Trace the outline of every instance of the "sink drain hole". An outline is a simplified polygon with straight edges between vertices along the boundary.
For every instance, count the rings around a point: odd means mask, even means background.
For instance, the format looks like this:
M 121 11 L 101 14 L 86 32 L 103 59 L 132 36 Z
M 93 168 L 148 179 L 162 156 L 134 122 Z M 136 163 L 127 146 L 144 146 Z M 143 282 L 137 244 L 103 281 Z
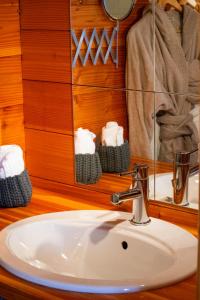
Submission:
M 128 247 L 128 243 L 125 241 L 124 241 L 120 244 L 122 244 L 122 248 L 126 250 Z

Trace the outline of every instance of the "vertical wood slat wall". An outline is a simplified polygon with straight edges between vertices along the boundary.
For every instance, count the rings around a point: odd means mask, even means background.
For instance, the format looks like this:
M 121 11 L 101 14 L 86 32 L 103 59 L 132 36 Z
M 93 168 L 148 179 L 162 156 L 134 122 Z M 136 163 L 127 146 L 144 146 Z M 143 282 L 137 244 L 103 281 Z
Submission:
M 0 145 L 11 144 L 18 144 L 25 150 L 23 111 L 22 79 L 21 70 L 21 56 L 20 37 L 19 14 L 19 4 L 18 0 L 1 0 L 0 3 Z

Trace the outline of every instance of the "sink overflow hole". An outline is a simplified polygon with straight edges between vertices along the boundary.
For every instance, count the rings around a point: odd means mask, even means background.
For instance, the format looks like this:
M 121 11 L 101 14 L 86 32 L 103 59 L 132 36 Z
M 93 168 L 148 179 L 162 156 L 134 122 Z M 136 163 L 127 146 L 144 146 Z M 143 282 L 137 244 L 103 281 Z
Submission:
M 123 248 L 124 249 L 126 250 L 128 247 L 128 243 L 125 241 L 124 241 L 121 243 Z

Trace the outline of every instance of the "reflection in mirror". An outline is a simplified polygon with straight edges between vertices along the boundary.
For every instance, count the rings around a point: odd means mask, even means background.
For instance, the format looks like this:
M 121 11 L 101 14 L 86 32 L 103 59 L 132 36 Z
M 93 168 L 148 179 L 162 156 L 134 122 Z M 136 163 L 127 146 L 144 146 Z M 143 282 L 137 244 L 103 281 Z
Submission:
M 149 182 L 150 186 L 150 199 L 154 199 L 161 202 L 169 204 L 173 204 L 174 191 L 172 183 L 173 177 L 173 172 L 167 172 L 165 173 L 157 173 L 154 178 L 154 176 L 150 176 Z M 198 209 L 199 203 L 199 175 L 198 171 L 192 174 L 192 176 L 189 176 L 188 184 L 189 185 L 184 188 L 188 187 L 188 190 L 183 189 L 184 194 L 186 202 L 182 205 L 182 207 L 186 207 L 194 209 Z
M 156 133 L 156 149 L 157 153 L 156 158 L 159 160 L 167 162 L 173 162 L 175 154 L 179 152 L 191 152 L 190 160 L 191 164 L 196 164 L 198 160 L 198 152 L 193 150 L 195 150 L 198 148 L 199 138 L 199 107 L 191 106 L 189 101 L 190 95 L 186 95 L 165 93 L 155 93 L 155 107 L 157 108 L 157 112 L 155 118 Z M 199 98 L 190 96 L 192 99 L 197 102 Z
M 136 0 L 102 0 L 102 4 L 104 8 L 106 13 L 110 18 L 114 20 L 121 21 L 128 17 L 131 12 L 131 11 L 135 4 Z
M 185 1 L 184 3 L 179 1 L 172 1 L 181 4 L 181 9 L 174 7 L 158 5 L 155 6 L 155 92 L 155 108 L 156 112 L 155 119 L 156 132 L 157 139 L 155 139 L 156 151 L 155 158 L 160 161 L 171 162 L 173 166 L 173 172 L 162 177 L 162 184 L 158 175 L 156 175 L 155 186 L 155 198 L 170 202 L 175 202 L 182 206 L 187 205 L 192 208 L 198 208 L 199 188 L 198 151 L 194 151 L 198 148 L 199 140 L 199 131 L 200 77 L 200 15 L 198 11 L 198 6 L 195 6 L 196 1 Z M 188 161 L 179 161 L 180 156 L 178 152 L 185 152 L 185 156 L 188 155 Z M 174 180 L 167 187 L 164 182 L 168 179 Z M 168 190 L 168 195 L 165 194 Z
M 154 120 L 159 127 L 159 134 L 160 146 L 158 159 L 167 162 L 173 162 L 175 152 L 180 151 L 192 151 L 197 148 L 199 138 L 193 115 L 198 113 L 200 98 L 200 34 L 196 27 L 192 28 L 191 36 L 196 42 L 192 44 L 189 42 L 190 38 L 189 32 L 190 24 L 187 25 L 187 32 L 183 38 L 185 46 L 180 43 L 179 38 L 180 33 L 176 33 L 169 17 L 169 11 L 176 15 L 181 13 L 173 8 L 167 12 L 159 5 L 155 5 L 155 64 L 155 81 L 151 74 L 154 74 L 154 63 L 153 52 L 154 44 L 152 24 L 152 7 L 146 9 L 140 22 L 133 26 L 129 31 L 127 41 L 127 67 L 126 71 L 127 85 L 127 89 L 155 90 L 155 82 L 156 87 L 160 86 L 156 95 L 155 108 L 151 105 L 153 102 L 143 96 L 139 99 L 133 99 L 128 95 L 127 99 L 129 120 L 129 138 L 132 155 L 142 155 L 152 159 L 152 155 L 149 145 L 146 150 L 142 145 L 145 139 L 147 146 L 151 143 L 153 138 L 152 131 Z M 195 24 L 200 24 L 200 15 L 187 5 L 181 10 L 188 16 L 195 17 Z M 180 87 L 179 93 L 170 93 L 170 86 Z M 133 134 L 137 129 L 140 133 L 136 140 Z M 192 157 L 193 162 L 197 162 L 197 156 L 195 153 Z M 195 33 L 192 31 L 196 28 Z M 186 53 L 188 57 L 186 61 Z M 188 38 L 186 42 L 186 35 Z M 185 48 L 185 55 L 183 45 Z
M 165 92 L 185 94 L 200 96 L 200 69 L 199 65 L 200 47 L 200 34 L 199 30 L 200 24 L 200 15 L 194 7 L 197 3 L 196 0 L 188 1 L 171 1 L 178 4 L 180 2 L 185 3 L 185 5 L 179 5 L 180 9 L 173 7 L 173 10 L 169 5 L 168 8 L 163 5 L 157 5 L 155 8 L 155 27 L 157 28 L 156 32 L 155 45 L 156 76 L 155 89 L 158 92 Z M 168 51 L 163 51 L 163 47 Z M 162 73 L 163 67 L 165 72 Z
M 89 65 L 83 70 L 78 66 L 73 71 L 77 78 L 85 79 L 83 85 L 73 84 L 74 122 L 75 131 L 81 127 L 90 131 L 90 135 L 95 134 L 97 138 L 93 139 L 98 145 L 101 140 L 101 133 L 107 122 L 114 121 L 124 128 L 124 139 L 128 139 L 131 156 L 130 171 L 135 163 L 147 163 L 150 167 L 150 175 L 156 173 L 156 177 L 151 179 L 150 190 L 151 199 L 162 201 L 174 205 L 176 196 L 176 205 L 185 207 L 185 197 L 189 187 L 189 195 L 187 207 L 195 208 L 190 204 L 195 202 L 198 196 L 192 197 L 191 191 L 198 190 L 197 184 L 199 175 L 196 173 L 194 178 L 190 171 L 190 163 L 197 165 L 197 152 L 192 152 L 198 147 L 198 137 L 199 113 L 198 108 L 199 96 L 196 92 L 198 88 L 198 81 L 195 76 L 198 69 L 198 62 L 195 67 L 193 80 L 191 84 L 193 93 L 169 93 L 168 87 L 175 77 L 170 78 L 170 62 L 164 60 L 165 54 L 176 49 L 165 44 L 165 40 L 158 39 L 158 32 L 162 37 L 161 29 L 165 35 L 168 28 L 164 25 L 159 28 L 159 22 L 163 23 L 158 14 L 155 17 L 157 25 L 154 27 L 154 11 L 161 10 L 166 16 L 169 12 L 157 4 L 155 10 L 147 1 L 142 16 L 138 17 L 139 21 L 129 25 L 126 29 L 127 35 L 124 30 L 120 36 L 121 56 L 126 62 L 126 72 L 123 68 L 117 73 L 113 73 L 110 67 L 100 65 L 96 66 Z M 126 190 L 131 185 L 131 178 L 121 178 L 115 173 L 102 172 L 94 184 L 89 184 L 89 188 L 100 190 L 109 193 Z M 175 154 L 181 151 L 191 152 L 190 161 L 187 166 L 187 172 L 178 165 L 174 165 Z M 160 84 L 164 85 L 165 89 L 158 92 L 155 89 L 159 80 Z M 116 83 L 115 88 L 106 86 L 107 79 Z M 158 49 L 160 49 L 159 63 L 154 61 Z M 126 89 L 121 89 L 123 80 L 126 81 Z M 184 174 L 184 182 L 180 183 Z M 137 12 L 137 3 L 134 8 Z M 154 36 L 154 28 L 157 30 Z M 180 194 L 183 199 L 180 201 Z M 126 40 L 126 49 L 124 43 Z M 166 193 L 162 194 L 165 189 Z M 93 79 L 93 87 L 91 83 Z
M 182 136 L 176 143 L 177 133 L 171 128 L 169 123 L 166 125 L 169 129 L 165 137 L 167 139 L 163 141 L 163 149 L 161 143 L 160 132 L 162 128 L 155 120 L 155 155 L 155 169 L 156 177 L 150 179 L 151 191 L 154 195 L 154 198 L 165 203 L 170 203 L 185 207 L 189 207 L 194 209 L 198 209 L 199 189 L 199 173 L 198 150 L 198 146 L 192 151 L 187 150 L 187 140 L 190 136 Z M 197 133 L 197 138 L 199 135 L 199 111 L 193 115 L 194 123 L 194 128 Z M 166 170 L 164 175 L 159 173 L 159 163 L 161 162 L 167 166 L 172 166 L 170 172 Z M 168 162 L 164 162 L 160 157 L 161 153 L 171 158 Z M 155 103 L 157 98 L 161 97 L 163 93 L 155 93 Z M 184 105 L 185 95 L 179 95 L 180 99 Z M 184 125 L 188 128 L 188 133 L 190 128 L 189 123 Z M 185 141 L 185 145 L 181 143 L 181 138 Z M 171 142 L 172 148 L 166 146 Z M 152 189 L 152 184 L 155 184 L 154 191 Z M 173 95 L 167 94 L 167 96 L 175 96 Z
M 124 157 L 117 153 L 118 165 L 109 159 L 110 155 L 116 155 L 112 152 L 123 151 L 124 156 L 128 152 L 126 140 L 127 140 L 127 118 L 125 100 L 125 91 L 82 86 L 74 85 L 73 87 L 74 101 L 74 115 L 75 141 L 76 167 L 76 178 L 79 183 L 95 184 L 96 188 L 102 188 L 106 189 L 110 183 L 106 176 L 102 175 L 102 170 L 111 173 L 115 172 L 116 173 L 127 169 L 129 165 L 128 154 Z M 123 160 L 122 169 L 119 168 L 120 158 Z M 106 157 L 102 160 L 106 149 L 109 149 Z M 105 127 L 108 122 L 110 126 Z M 109 186 L 110 191 L 113 186 Z
M 92 87 L 73 85 L 74 105 L 74 128 L 76 132 L 80 128 L 87 129 L 86 134 L 90 136 L 90 143 L 91 141 L 92 133 L 96 135 L 95 141 L 96 143 L 96 152 L 104 154 L 102 148 L 105 147 L 104 141 L 105 139 L 108 144 L 106 155 L 103 161 L 101 156 L 101 162 L 102 168 L 105 172 L 99 177 L 95 184 L 90 184 L 90 188 L 93 188 L 107 192 L 114 193 L 112 192 L 127 190 L 131 184 L 131 177 L 120 177 L 118 173 L 128 169 L 132 171 L 134 163 L 148 163 L 151 175 L 154 171 L 154 164 L 153 160 L 143 158 L 134 156 L 130 163 L 127 166 L 127 151 L 128 125 L 126 106 L 126 91 L 103 88 Z M 129 91 L 133 94 L 132 97 L 139 98 L 141 97 L 141 91 Z M 118 125 L 117 128 L 114 126 L 106 126 L 107 123 L 112 121 L 112 125 L 116 121 Z M 84 166 L 90 166 L 89 170 L 91 170 L 91 165 L 93 162 L 84 161 Z M 150 99 L 154 99 L 152 92 L 147 92 L 146 96 Z M 77 172 L 80 172 L 80 162 L 77 163 Z M 115 155 L 113 160 L 109 160 L 110 164 L 107 162 L 111 155 Z M 90 156 L 94 160 L 94 149 Z M 120 141 L 121 137 L 123 137 L 122 144 L 116 144 Z M 104 147 L 98 147 L 100 142 Z M 123 127 L 123 135 L 121 135 L 121 130 Z M 88 171 L 83 172 L 88 176 Z M 113 140 L 117 143 L 114 145 Z M 120 159 L 121 165 L 118 164 Z M 93 167 L 93 174 L 95 172 Z M 82 179 L 83 184 L 85 180 Z M 80 182 L 79 178 L 76 179 Z M 106 129 L 106 131 L 105 127 L 110 127 Z M 105 166 L 105 160 L 107 163 Z M 162 170 L 162 165 L 160 170 Z

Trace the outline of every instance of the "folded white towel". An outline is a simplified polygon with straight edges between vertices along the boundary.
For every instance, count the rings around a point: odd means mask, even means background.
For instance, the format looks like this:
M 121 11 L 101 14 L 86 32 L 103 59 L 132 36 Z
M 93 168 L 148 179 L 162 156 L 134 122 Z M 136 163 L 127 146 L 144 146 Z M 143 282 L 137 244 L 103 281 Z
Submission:
M 96 135 L 87 129 L 78 128 L 76 132 L 75 130 L 75 154 L 94 154 L 95 152 L 95 145 L 94 141 L 93 141 L 96 136 Z
M 105 127 L 102 128 L 102 134 L 101 141 L 102 145 L 109 146 L 120 146 L 124 143 L 123 132 L 123 127 L 119 126 L 117 122 L 111 121 L 112 122 L 107 122 Z
M 24 165 L 23 152 L 19 145 L 5 145 L 4 146 L 0 146 L 0 178 L 3 179 L 14 176 L 19 175 L 23 172 L 25 167 Z

